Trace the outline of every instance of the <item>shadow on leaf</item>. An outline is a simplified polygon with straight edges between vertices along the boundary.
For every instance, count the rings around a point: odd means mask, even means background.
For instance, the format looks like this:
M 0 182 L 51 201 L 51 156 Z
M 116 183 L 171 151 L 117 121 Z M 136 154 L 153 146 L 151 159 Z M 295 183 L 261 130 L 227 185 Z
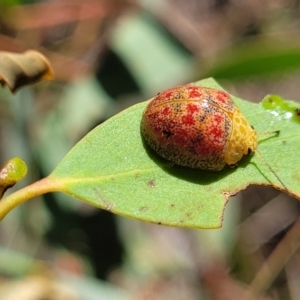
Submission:
M 168 161 L 160 156 L 152 149 L 148 145 L 142 136 L 141 137 L 143 142 L 143 146 L 147 154 L 151 160 L 155 162 L 157 166 L 165 172 L 170 175 L 189 182 L 201 185 L 208 185 L 223 179 L 228 176 L 234 172 L 236 168 L 234 168 L 227 166 L 221 171 L 213 171 L 197 169 L 193 169 L 176 165 L 169 161 Z M 249 155 L 243 157 L 241 161 L 238 164 L 237 168 L 246 168 L 250 161 L 253 155 Z

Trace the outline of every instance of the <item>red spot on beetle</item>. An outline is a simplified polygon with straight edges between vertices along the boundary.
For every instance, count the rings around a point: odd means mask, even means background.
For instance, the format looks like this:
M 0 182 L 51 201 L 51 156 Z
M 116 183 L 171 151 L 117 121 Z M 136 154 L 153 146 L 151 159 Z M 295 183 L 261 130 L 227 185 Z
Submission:
M 197 105 L 189 103 L 188 105 L 187 103 L 187 108 L 186 108 L 188 113 L 191 114 L 192 114 L 196 113 L 199 109 Z
M 200 97 L 201 95 L 201 94 L 200 90 L 196 87 L 197 88 L 193 87 L 189 87 L 189 98 L 193 99 L 194 98 Z
M 214 116 L 213 114 L 213 121 L 218 125 L 220 125 L 221 121 L 222 122 L 224 118 L 219 114 L 215 114 Z
M 181 119 L 183 124 L 186 125 L 194 125 L 195 123 L 194 117 L 191 115 L 190 114 L 183 116 Z
M 164 107 L 162 110 L 162 115 L 166 116 L 167 115 L 170 113 L 170 107 Z
M 218 91 L 216 95 L 217 100 L 222 103 L 225 104 L 227 103 L 230 98 L 228 94 L 227 93 L 222 91 Z
M 195 120 L 194 115 L 199 109 L 198 109 L 197 105 L 193 104 L 188 104 L 186 108 L 187 114 L 183 116 L 182 117 L 182 123 L 188 126 L 190 125 L 194 125 L 195 124 Z
M 171 91 L 167 91 L 169 92 L 163 93 L 160 94 L 160 98 L 162 98 L 162 96 L 168 99 L 170 99 L 173 94 L 173 92 Z
M 210 136 L 209 136 L 212 145 L 215 149 L 224 147 L 224 142 L 225 134 L 222 128 L 217 127 L 213 127 L 208 131 Z

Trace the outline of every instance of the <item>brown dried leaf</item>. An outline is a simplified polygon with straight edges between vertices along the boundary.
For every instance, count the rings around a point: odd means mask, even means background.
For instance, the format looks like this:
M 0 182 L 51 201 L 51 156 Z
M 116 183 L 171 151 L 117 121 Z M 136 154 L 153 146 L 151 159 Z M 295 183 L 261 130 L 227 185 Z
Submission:
M 10 90 L 14 92 L 19 88 L 23 86 L 28 84 L 32 84 L 42 80 L 52 80 L 54 76 L 52 68 L 49 61 L 40 53 L 34 50 L 30 50 L 20 54 L 8 52 L 0 52 L 0 82 L 3 86 L 7 85 Z

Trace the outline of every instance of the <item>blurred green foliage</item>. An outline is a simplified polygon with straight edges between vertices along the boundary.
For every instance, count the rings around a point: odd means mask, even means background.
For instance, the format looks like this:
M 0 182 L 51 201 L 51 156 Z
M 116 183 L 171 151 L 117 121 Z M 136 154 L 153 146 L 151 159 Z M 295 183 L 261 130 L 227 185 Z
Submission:
M 195 81 L 210 74 L 222 79 L 226 89 L 247 99 L 260 99 L 268 93 L 283 93 L 284 98 L 297 98 L 299 94 L 299 51 L 297 42 L 300 11 L 298 1 L 272 1 L 268 2 L 250 1 L 135 1 L 118 0 L 110 1 L 40 1 L 37 6 L 22 5 L 33 1 L 3 1 L 7 8 L 0 11 L 0 50 L 20 52 L 32 48 L 42 51 L 52 63 L 56 76 L 56 81 L 22 89 L 13 96 L 5 90 L 0 89 L 0 156 L 2 163 L 13 156 L 22 157 L 30 169 L 25 183 L 17 184 L 19 188 L 49 174 L 72 147 L 95 126 L 131 105 L 151 98 L 162 89 Z M 67 285 L 71 285 L 83 299 L 99 299 L 104 291 L 86 292 L 89 285 L 103 287 L 92 276 L 105 280 L 104 285 L 117 292 L 108 299 L 145 299 L 145 295 L 162 299 L 209 299 L 226 290 L 232 291 L 231 299 L 242 299 L 238 293 L 253 279 L 260 265 L 276 246 L 299 215 L 299 203 L 269 188 L 251 188 L 229 201 L 225 211 L 225 222 L 222 229 L 213 231 L 188 230 L 162 227 L 118 217 L 91 207 L 62 194 L 50 194 L 19 207 L 0 224 L 0 273 L 11 278 L 28 274 L 28 269 L 36 270 L 35 262 L 48 262 L 52 268 L 74 275 L 78 281 L 59 279 Z M 299 263 L 296 256 L 271 288 L 271 294 L 280 299 L 299 299 L 297 288 Z M 10 255 L 15 253 L 33 260 L 32 268 L 28 267 L 28 260 L 16 259 Z M 7 261 L 16 261 L 14 267 L 8 273 Z M 273 44 L 266 43 L 271 35 Z M 23 6 L 12 7 L 14 2 Z M 38 269 L 37 274 L 44 276 Z

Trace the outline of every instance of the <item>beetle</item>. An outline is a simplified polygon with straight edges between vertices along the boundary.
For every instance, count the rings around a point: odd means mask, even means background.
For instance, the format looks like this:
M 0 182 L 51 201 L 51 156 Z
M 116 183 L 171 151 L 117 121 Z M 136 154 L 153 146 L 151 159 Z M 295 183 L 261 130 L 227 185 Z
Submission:
M 141 132 L 146 142 L 154 151 L 167 160 L 177 165 L 198 169 L 215 171 L 219 171 L 223 169 L 225 165 L 234 166 L 241 160 L 244 155 L 248 155 L 255 151 L 257 147 L 257 135 L 255 131 L 237 107 L 228 93 L 222 90 L 211 88 L 192 85 L 184 85 L 168 89 L 160 93 L 150 101 L 143 113 L 141 123 Z

